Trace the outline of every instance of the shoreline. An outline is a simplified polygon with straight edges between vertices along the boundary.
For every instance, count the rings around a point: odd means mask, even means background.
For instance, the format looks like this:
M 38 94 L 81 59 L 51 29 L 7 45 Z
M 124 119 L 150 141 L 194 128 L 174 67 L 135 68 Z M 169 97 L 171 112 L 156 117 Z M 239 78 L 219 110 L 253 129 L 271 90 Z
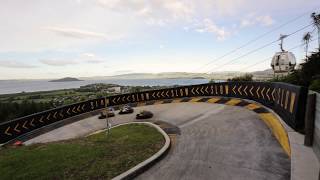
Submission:
M 80 88 L 80 86 L 85 86 L 85 85 L 102 83 L 105 84 L 116 84 L 120 86 L 166 86 L 183 85 L 200 84 L 209 82 L 209 79 L 192 79 L 186 78 L 184 79 L 180 78 L 178 79 L 117 79 L 95 80 L 72 81 L 64 82 L 48 82 L 48 80 L 0 80 L 0 95 L 8 95 L 26 93 L 35 93 L 52 91 L 61 90 L 73 89 Z M 224 81 L 222 80 L 216 80 L 219 81 Z

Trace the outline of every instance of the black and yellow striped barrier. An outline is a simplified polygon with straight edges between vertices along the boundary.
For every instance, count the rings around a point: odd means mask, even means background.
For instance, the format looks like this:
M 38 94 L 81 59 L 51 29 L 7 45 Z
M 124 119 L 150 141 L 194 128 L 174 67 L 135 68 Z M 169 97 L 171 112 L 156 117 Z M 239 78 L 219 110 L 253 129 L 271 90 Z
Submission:
M 164 103 L 172 101 L 173 102 L 182 97 L 182 101 L 198 101 L 191 97 L 198 97 L 200 101 L 204 101 L 213 103 L 226 103 L 229 105 L 234 105 L 241 106 L 244 102 L 234 99 L 231 101 L 225 98 L 217 99 L 210 98 L 206 101 L 206 96 L 232 97 L 252 100 L 260 103 L 267 107 L 272 109 L 290 126 L 296 130 L 300 130 L 304 128 L 304 115 L 307 92 L 305 88 L 288 84 L 280 83 L 252 82 L 226 82 L 222 83 L 212 83 L 188 86 L 183 86 L 172 88 L 156 90 L 134 93 L 124 94 L 91 100 L 70 105 L 57 108 L 23 117 L 7 122 L 0 124 L 0 144 L 6 143 L 34 130 L 74 116 L 112 106 L 117 106 L 127 104 L 140 104 L 146 102 L 148 103 L 157 102 L 162 99 Z M 269 117 L 264 110 L 264 108 L 260 108 L 256 109 L 248 106 L 256 111 L 260 111 L 264 118 Z
M 296 130 L 302 130 L 304 127 L 304 115 L 307 89 L 302 87 L 281 83 L 251 82 L 227 82 L 223 83 L 213 83 L 172 88 L 150 91 L 126 94 L 109 97 L 106 98 L 106 102 L 107 106 L 112 106 L 137 102 L 146 101 L 187 97 L 208 96 L 214 96 L 233 97 L 253 100 L 262 104 L 272 109 L 291 127 Z

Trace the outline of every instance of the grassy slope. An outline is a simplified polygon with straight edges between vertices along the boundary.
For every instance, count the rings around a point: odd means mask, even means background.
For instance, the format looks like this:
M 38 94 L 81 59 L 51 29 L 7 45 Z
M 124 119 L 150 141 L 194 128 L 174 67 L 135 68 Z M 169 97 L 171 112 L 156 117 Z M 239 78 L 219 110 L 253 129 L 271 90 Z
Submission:
M 146 159 L 158 151 L 164 145 L 164 138 L 158 131 L 153 128 L 143 125 L 125 125 L 113 129 L 107 138 L 104 132 L 89 137 L 66 141 L 44 144 L 40 144 L 15 148 L 9 148 L 0 150 L 0 179 L 89 179 L 109 179 L 127 170 Z

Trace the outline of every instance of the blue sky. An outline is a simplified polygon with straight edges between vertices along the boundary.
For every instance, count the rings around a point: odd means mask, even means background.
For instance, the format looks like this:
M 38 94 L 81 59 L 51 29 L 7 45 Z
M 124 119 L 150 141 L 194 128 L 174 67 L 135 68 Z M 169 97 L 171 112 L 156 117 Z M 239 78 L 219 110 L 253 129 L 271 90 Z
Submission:
M 254 49 L 279 38 L 279 34 L 289 34 L 311 23 L 310 15 L 313 11 L 320 12 L 320 1 L 316 0 L 272 0 L 266 1 L 244 0 L 94 0 L 30 0 L 26 1 L 16 0 L 0 0 L 0 79 L 39 79 L 56 78 L 69 76 L 76 77 L 104 76 L 127 73 L 190 72 L 247 71 L 265 70 L 271 67 L 269 58 L 279 49 L 278 42 L 229 64 L 228 62 Z M 253 43 L 217 61 L 213 61 L 222 55 L 244 44 L 250 40 L 281 25 L 297 17 L 301 18 L 273 32 Z M 311 26 L 285 39 L 284 47 L 288 49 L 302 43 L 301 39 L 303 34 L 314 29 Z M 305 49 L 301 46 L 291 51 L 296 55 L 297 61 L 301 63 Z M 318 41 L 310 42 L 310 51 L 316 49 Z M 316 30 L 312 38 L 317 39 Z M 263 61 L 255 66 L 251 65 Z M 203 66 L 212 61 L 210 65 Z

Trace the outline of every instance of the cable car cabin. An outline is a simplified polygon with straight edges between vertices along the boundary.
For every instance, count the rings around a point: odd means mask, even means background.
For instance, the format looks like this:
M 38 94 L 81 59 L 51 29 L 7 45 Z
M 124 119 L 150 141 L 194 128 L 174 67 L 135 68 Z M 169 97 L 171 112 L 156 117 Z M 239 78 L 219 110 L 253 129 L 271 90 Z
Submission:
M 296 64 L 296 59 L 293 53 L 292 52 L 284 51 L 282 52 L 278 52 L 274 55 L 272 59 L 271 66 L 274 72 L 274 75 L 277 76 L 284 76 L 289 74 L 289 72 L 293 71 Z

